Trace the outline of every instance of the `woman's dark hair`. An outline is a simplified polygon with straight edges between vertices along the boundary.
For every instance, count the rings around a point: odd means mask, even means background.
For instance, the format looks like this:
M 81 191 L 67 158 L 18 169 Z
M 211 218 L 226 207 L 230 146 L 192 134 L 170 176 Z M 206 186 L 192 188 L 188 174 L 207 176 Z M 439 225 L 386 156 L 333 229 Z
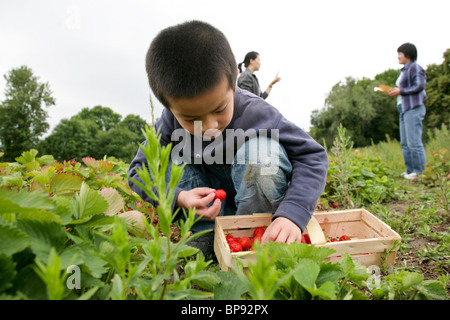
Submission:
M 167 98 L 192 97 L 196 96 L 215 86 L 225 77 L 233 91 L 236 85 L 236 61 L 228 41 L 222 32 L 209 24 L 199 21 L 190 21 L 163 29 L 151 43 L 146 56 L 146 69 L 150 87 L 157 98 L 165 107 L 170 108 Z
M 417 60 L 417 50 L 414 44 L 408 43 L 403 43 L 397 50 L 397 52 L 401 52 L 408 58 L 413 62 Z
M 248 52 L 245 57 L 243 62 L 239 63 L 238 66 L 239 71 L 242 72 L 242 65 L 243 63 L 245 67 L 248 67 L 251 59 L 256 59 L 259 55 L 260 54 L 254 51 L 250 51 L 252 52 Z

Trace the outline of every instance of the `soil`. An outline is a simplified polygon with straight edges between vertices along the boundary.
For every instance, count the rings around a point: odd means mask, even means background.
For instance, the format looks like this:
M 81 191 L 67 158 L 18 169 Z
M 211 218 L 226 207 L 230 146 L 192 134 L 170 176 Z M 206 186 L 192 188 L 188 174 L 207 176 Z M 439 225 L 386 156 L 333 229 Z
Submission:
M 411 246 L 406 253 L 405 251 L 399 250 L 396 257 L 395 267 L 405 267 L 413 271 L 421 272 L 424 276 L 424 280 L 439 280 L 440 274 L 450 274 L 450 265 L 437 265 L 436 262 L 430 259 L 422 260 L 418 254 L 425 246 L 432 248 L 438 245 L 438 241 L 434 241 L 424 236 L 413 233 L 407 243 Z M 412 203 L 407 201 L 392 201 L 392 202 L 385 204 L 390 210 L 405 214 Z M 450 230 L 450 222 L 448 218 L 446 221 L 438 225 L 432 225 L 430 232 L 435 233 L 442 232 Z M 446 289 L 450 295 L 450 283 Z

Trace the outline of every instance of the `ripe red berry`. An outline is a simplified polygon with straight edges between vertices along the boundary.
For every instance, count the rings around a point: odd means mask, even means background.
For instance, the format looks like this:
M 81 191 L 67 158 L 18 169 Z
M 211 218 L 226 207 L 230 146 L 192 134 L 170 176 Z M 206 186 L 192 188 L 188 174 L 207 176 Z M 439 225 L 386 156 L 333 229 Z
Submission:
M 259 235 L 262 236 L 264 233 L 265 231 L 266 230 L 260 227 L 259 227 L 255 229 L 254 232 L 253 236 L 255 237 Z
M 253 244 L 255 244 L 257 242 L 261 243 L 261 241 L 262 235 L 255 235 L 253 238 Z
M 229 246 L 232 252 L 241 252 L 243 248 L 242 247 L 240 243 L 233 241 L 229 243 Z
M 335 208 L 339 207 L 339 204 L 335 202 L 331 205 Z
M 305 242 L 303 243 L 310 244 L 311 244 L 311 242 L 309 234 L 302 234 L 302 243 L 304 239 Z
M 241 245 L 243 250 L 247 250 L 250 249 L 251 245 L 251 242 L 249 238 L 247 237 L 242 237 L 239 241 L 239 242 Z
M 226 192 L 224 190 L 220 189 L 218 190 L 216 190 L 215 195 L 215 199 L 220 199 L 218 200 L 223 201 L 226 197 Z
M 237 241 L 236 240 L 232 235 L 227 235 L 226 237 L 226 241 L 229 243 L 233 241 Z
M 339 239 L 339 241 L 343 241 L 350 240 L 352 239 L 350 237 L 346 235 L 342 235 Z

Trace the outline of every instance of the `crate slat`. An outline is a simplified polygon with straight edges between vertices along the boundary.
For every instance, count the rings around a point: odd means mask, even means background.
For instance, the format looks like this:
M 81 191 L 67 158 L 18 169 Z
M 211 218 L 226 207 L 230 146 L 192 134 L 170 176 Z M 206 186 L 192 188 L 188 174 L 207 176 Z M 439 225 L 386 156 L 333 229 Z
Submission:
M 344 252 L 350 254 L 353 259 L 367 266 L 374 265 L 380 266 L 383 260 L 388 266 L 394 264 L 398 248 L 392 249 L 396 241 L 401 241 L 401 237 L 385 223 L 364 209 L 353 209 L 328 212 L 315 212 L 304 233 L 311 232 L 310 236 L 316 246 L 332 248 L 337 251 L 324 260 L 334 262 L 339 261 Z M 255 263 L 255 254 L 250 252 L 238 253 L 232 253 L 225 239 L 225 234 L 230 233 L 237 237 L 252 236 L 255 227 L 266 227 L 272 222 L 272 214 L 262 214 L 256 213 L 252 215 L 224 216 L 215 218 L 215 229 L 214 248 L 221 270 L 229 270 L 231 266 L 236 265 L 237 256 L 246 268 L 249 263 Z M 325 242 L 325 237 L 337 237 L 346 234 L 353 240 L 337 242 Z M 390 252 L 386 257 L 385 250 Z

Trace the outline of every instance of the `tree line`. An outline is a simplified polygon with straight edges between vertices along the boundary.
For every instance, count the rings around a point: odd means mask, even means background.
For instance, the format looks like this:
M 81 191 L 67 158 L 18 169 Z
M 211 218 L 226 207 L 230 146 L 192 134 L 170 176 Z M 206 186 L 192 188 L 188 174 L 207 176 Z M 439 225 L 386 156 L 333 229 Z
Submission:
M 60 161 L 75 159 L 80 162 L 83 157 L 92 157 L 100 160 L 105 156 L 112 156 L 129 163 L 136 153 L 139 143 L 145 139 L 141 130 L 148 124 L 140 116 L 131 114 L 122 119 L 121 115 L 114 112 L 111 108 L 99 105 L 89 108 L 84 108 L 77 114 L 67 119 L 62 119 L 47 137 L 41 138 L 44 133 L 48 131 L 49 127 L 47 120 L 48 115 L 45 108 L 56 104 L 48 83 L 42 83 L 28 66 L 11 69 L 4 77 L 6 81 L 5 98 L 0 104 L 0 151 L 4 153 L 0 161 L 14 161 L 24 150 L 37 149 L 40 154 L 50 154 Z
M 396 106 L 396 100 L 373 90 L 382 83 L 394 87 L 401 70 L 390 69 L 376 75 L 374 79 L 364 78 L 360 80 L 349 77 L 333 86 L 327 97 L 323 108 L 314 110 L 311 116 L 311 124 L 310 135 L 321 143 L 331 146 L 337 134 L 337 128 L 342 124 L 353 141 L 355 147 L 362 147 L 385 140 L 389 138 L 399 140 L 399 116 Z M 450 122 L 450 48 L 443 53 L 444 61 L 440 64 L 431 64 L 425 68 L 427 79 L 426 90 L 427 98 L 425 102 L 426 114 L 424 121 L 424 141 L 427 141 L 427 131 L 445 125 L 449 128 Z
M 13 161 L 23 152 L 33 148 L 38 150 L 40 154 L 51 154 L 59 161 L 75 159 L 79 161 L 84 157 L 102 158 L 106 156 L 113 156 L 126 162 L 131 161 L 137 151 L 138 145 L 144 138 L 141 130 L 148 124 L 140 116 L 131 114 L 122 119 L 121 115 L 114 112 L 111 108 L 99 105 L 83 109 L 77 114 L 68 119 L 62 119 L 47 137 L 41 138 L 49 129 L 47 107 L 56 105 L 48 83 L 42 83 L 28 66 L 11 69 L 4 77 L 6 81 L 5 98 L 0 104 L 0 150 L 3 154 L 1 161 Z M 324 107 L 313 111 L 311 118 L 311 128 L 309 134 L 320 143 L 331 146 L 337 134 L 337 128 L 342 125 L 353 142 L 355 147 L 362 147 L 391 138 L 399 140 L 398 112 L 396 108 L 396 100 L 373 90 L 382 83 L 393 87 L 401 71 L 390 69 L 376 75 L 374 79 L 364 78 L 360 80 L 349 77 L 333 86 L 325 101 Z M 432 64 L 426 67 L 427 82 L 426 89 L 428 98 L 425 103 L 427 112 L 424 122 L 424 140 L 426 141 L 426 132 L 434 128 L 439 128 L 443 125 L 450 126 L 450 48 L 443 53 L 444 61 L 440 64 Z

